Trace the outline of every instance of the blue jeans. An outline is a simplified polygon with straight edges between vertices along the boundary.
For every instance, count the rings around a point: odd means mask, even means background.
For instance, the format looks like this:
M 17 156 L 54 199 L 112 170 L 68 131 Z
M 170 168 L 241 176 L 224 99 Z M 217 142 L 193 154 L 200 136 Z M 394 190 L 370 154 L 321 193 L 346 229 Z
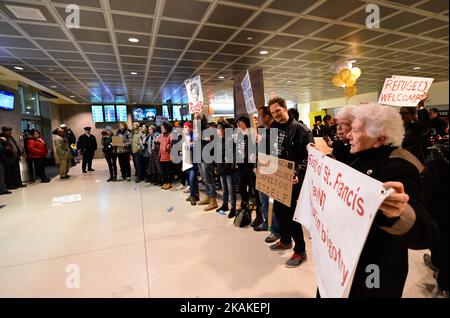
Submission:
M 139 157 L 141 157 L 139 153 L 132 153 L 132 157 L 134 166 L 136 171 L 136 177 L 142 180 L 144 179 L 142 171 L 141 158 Z
M 221 177 L 220 178 L 223 190 L 223 203 L 224 205 L 228 205 L 229 198 L 231 195 L 231 202 L 232 208 L 236 208 L 236 194 L 234 190 L 234 184 L 233 175 L 221 175 Z
M 217 195 L 214 177 L 213 172 L 213 164 L 209 163 L 201 163 L 201 171 L 200 171 L 202 179 L 205 185 L 206 192 L 209 197 L 216 197 Z
M 260 200 L 261 202 L 264 219 L 263 227 L 268 227 L 268 220 L 269 200 L 269 196 L 268 196 L 262 192 L 258 191 Z M 275 235 L 279 235 L 279 229 L 277 219 L 275 213 L 272 213 L 272 222 L 271 233 Z
M 190 195 L 193 196 L 199 196 L 199 192 L 197 176 L 197 172 L 198 170 L 197 165 L 193 164 L 195 165 L 191 168 L 185 171 L 188 177 L 188 180 L 190 188 Z

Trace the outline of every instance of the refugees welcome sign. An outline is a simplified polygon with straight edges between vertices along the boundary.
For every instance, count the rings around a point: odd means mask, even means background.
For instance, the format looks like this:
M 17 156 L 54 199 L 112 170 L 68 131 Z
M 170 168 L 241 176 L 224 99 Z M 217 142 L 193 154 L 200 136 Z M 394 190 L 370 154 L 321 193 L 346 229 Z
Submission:
M 382 183 L 353 169 L 348 166 L 326 156 L 311 145 L 308 148 L 308 167 L 294 216 L 294 220 L 300 223 L 309 230 L 312 241 L 312 252 L 319 291 L 322 297 L 347 297 L 350 289 L 356 267 L 371 226 L 380 205 L 391 192 L 383 189 Z

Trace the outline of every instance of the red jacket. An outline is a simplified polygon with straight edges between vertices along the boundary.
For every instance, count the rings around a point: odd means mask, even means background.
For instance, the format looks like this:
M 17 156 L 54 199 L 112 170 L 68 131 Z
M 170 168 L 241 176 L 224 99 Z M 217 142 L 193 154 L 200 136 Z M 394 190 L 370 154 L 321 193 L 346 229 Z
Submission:
M 27 141 L 28 158 L 33 159 L 38 159 L 47 157 L 48 149 L 45 142 L 42 138 L 41 138 L 37 139 L 31 139 Z

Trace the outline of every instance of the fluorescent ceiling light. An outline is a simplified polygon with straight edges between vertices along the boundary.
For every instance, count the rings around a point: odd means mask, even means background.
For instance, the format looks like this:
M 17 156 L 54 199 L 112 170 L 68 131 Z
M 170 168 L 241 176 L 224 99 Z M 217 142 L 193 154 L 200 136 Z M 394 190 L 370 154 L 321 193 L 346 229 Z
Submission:
M 262 55 L 267 55 L 269 52 L 266 50 L 262 50 L 258 53 Z
M 217 77 L 220 79 L 224 79 L 226 77 L 222 76 Z
M 27 7 L 11 5 L 6 5 L 6 6 L 17 18 L 22 19 L 32 20 L 43 21 L 47 21 L 47 20 L 40 10 L 36 8 Z
M 418 70 L 422 68 L 419 66 L 413 68 L 414 70 Z
M 18 66 L 15 66 L 14 69 L 19 70 L 23 70 L 23 68 Z
M 135 38 L 129 38 L 128 41 L 132 43 L 138 43 L 139 41 L 139 39 Z
M 135 72 L 130 72 L 131 75 L 137 75 L 139 73 Z

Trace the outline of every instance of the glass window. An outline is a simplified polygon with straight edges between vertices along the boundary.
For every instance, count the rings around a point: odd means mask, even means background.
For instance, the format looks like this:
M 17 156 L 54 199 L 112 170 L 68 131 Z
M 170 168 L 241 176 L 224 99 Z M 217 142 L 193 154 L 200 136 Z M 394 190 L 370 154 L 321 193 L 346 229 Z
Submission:
M 22 112 L 22 114 L 27 115 L 41 116 L 40 115 L 39 100 L 39 96 L 37 92 L 32 89 L 31 87 L 25 86 L 19 86 L 19 93 Z

